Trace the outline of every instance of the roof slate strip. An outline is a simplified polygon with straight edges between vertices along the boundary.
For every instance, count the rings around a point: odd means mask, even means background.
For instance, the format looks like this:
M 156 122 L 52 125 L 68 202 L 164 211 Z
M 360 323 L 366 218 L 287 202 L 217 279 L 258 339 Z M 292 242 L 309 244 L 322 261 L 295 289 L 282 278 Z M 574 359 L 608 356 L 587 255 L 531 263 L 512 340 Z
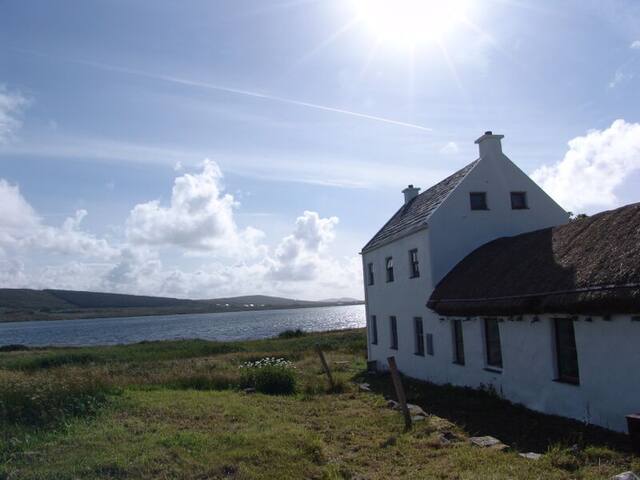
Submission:
M 402 206 L 362 249 L 363 253 L 377 248 L 424 226 L 431 215 L 441 204 L 451 191 L 455 189 L 466 175 L 471 171 L 479 160 L 475 160 L 469 164 L 417 196 L 407 204 Z

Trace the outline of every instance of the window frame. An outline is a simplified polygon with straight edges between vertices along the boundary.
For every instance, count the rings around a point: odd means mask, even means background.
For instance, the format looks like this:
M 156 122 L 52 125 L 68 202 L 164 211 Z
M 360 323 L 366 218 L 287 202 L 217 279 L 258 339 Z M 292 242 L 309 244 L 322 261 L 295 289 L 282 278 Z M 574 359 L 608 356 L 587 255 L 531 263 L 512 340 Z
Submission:
M 371 324 L 371 339 L 370 343 L 373 345 L 378 345 L 378 334 L 377 321 L 377 317 L 376 315 L 372 315 L 370 316 Z
M 414 325 L 414 354 L 418 356 L 425 357 L 425 344 L 424 325 L 422 317 L 413 317 Z
M 398 350 L 398 336 L 397 321 L 397 317 L 393 315 L 389 316 L 390 332 L 390 349 L 394 350 Z
M 475 211 L 484 211 L 489 210 L 488 203 L 488 197 L 487 192 L 474 191 L 469 193 L 470 210 Z M 474 203 L 473 198 L 478 196 L 482 196 L 483 201 L 483 205 L 479 208 L 474 208 Z
M 569 384 L 576 385 L 580 385 L 579 365 L 578 358 L 577 345 L 575 337 L 575 327 L 573 319 L 564 317 L 556 317 L 552 319 L 554 336 L 555 350 L 555 355 L 556 381 Z M 570 325 L 569 329 L 571 333 L 571 337 L 565 337 L 565 339 L 569 338 L 572 344 L 568 345 L 562 343 L 562 338 L 567 332 L 561 332 L 560 325 Z M 565 362 L 567 353 L 572 356 L 571 362 L 575 362 L 575 375 L 569 374 L 564 370 L 569 366 Z M 562 348 L 569 349 L 562 352 Z
M 425 336 L 426 344 L 426 354 L 430 356 L 434 356 L 434 351 L 433 334 L 428 332 Z
M 389 283 L 394 282 L 395 278 L 394 271 L 393 258 L 394 257 L 390 256 L 385 258 L 385 260 L 386 282 Z
M 503 370 L 503 359 L 501 343 L 501 337 L 498 318 L 494 317 L 484 317 L 484 332 L 485 340 L 484 344 L 485 348 L 485 362 L 487 367 L 491 369 L 496 369 Z M 496 343 L 497 345 L 497 352 L 498 356 L 496 358 L 492 358 L 492 352 L 495 352 Z M 490 338 L 492 333 L 497 333 L 497 338 Z
M 462 324 L 462 320 L 454 319 L 451 324 L 452 331 L 453 349 L 454 358 L 453 359 L 453 363 L 461 366 L 465 365 L 464 342 L 463 328 Z
M 369 262 L 367 265 L 368 285 L 369 286 L 373 286 L 375 283 L 374 266 L 373 262 Z
M 420 274 L 418 252 L 418 248 L 414 248 L 409 250 L 409 254 L 410 278 L 419 278 Z
M 525 210 L 529 209 L 528 198 L 527 192 L 525 191 L 511 191 L 510 194 L 511 209 L 514 210 Z M 514 206 L 514 196 L 521 196 L 521 197 L 523 201 L 523 206 Z

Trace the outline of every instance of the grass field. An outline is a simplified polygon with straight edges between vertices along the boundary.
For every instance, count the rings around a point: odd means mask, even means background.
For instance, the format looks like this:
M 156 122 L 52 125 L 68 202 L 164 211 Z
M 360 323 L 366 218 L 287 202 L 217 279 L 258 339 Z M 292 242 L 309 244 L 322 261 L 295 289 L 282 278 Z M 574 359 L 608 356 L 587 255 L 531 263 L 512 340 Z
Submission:
M 388 479 L 392 478 L 487 479 L 513 478 L 522 479 L 601 479 L 631 469 L 640 470 L 640 458 L 630 455 L 626 437 L 558 418 L 536 414 L 486 393 L 405 380 L 410 401 L 421 405 L 430 415 L 405 433 L 401 414 L 387 407 L 385 396 L 391 396 L 389 377 L 365 374 L 365 337 L 362 329 L 246 342 L 222 343 L 199 341 L 153 342 L 128 346 L 0 351 L 0 479 L 205 479 L 212 478 L 257 479 Z M 292 362 L 297 391 L 289 396 L 243 392 L 243 364 L 266 357 L 284 358 Z M 466 439 L 474 434 L 495 435 L 513 448 L 502 452 L 471 446 Z M 336 387 L 330 391 L 313 347 L 317 343 L 323 348 L 336 377 Z M 539 461 L 520 458 L 518 450 L 545 453 Z M 372 385 L 372 392 L 361 392 L 356 384 L 365 381 Z

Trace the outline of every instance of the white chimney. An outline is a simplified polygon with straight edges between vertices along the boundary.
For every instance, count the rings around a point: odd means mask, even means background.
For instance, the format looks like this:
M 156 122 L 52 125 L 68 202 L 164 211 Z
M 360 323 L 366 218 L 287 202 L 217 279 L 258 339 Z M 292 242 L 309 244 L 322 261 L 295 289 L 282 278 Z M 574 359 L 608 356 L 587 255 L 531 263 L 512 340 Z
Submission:
M 401 192 L 404 194 L 404 201 L 405 205 L 407 204 L 414 198 L 419 194 L 421 188 L 415 187 L 411 184 Z
M 491 156 L 498 156 L 502 154 L 501 138 L 504 138 L 504 135 L 495 135 L 490 131 L 486 131 L 486 132 L 474 142 L 479 145 L 479 154 L 480 158 Z

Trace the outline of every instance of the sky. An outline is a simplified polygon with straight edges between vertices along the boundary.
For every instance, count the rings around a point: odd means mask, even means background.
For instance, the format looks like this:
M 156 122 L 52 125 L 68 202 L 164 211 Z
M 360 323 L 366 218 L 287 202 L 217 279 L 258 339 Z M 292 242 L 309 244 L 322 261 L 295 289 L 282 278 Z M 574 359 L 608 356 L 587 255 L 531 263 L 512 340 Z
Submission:
M 261 293 L 311 299 L 363 295 L 360 249 L 404 201 L 401 191 L 408 183 L 427 188 L 478 157 L 474 140 L 487 130 L 504 135 L 503 151 L 568 211 L 590 214 L 640 200 L 640 1 L 415 0 L 243 0 L 169 1 L 105 0 L 98 2 L 0 0 L 0 287 L 77 289 L 198 298 Z

